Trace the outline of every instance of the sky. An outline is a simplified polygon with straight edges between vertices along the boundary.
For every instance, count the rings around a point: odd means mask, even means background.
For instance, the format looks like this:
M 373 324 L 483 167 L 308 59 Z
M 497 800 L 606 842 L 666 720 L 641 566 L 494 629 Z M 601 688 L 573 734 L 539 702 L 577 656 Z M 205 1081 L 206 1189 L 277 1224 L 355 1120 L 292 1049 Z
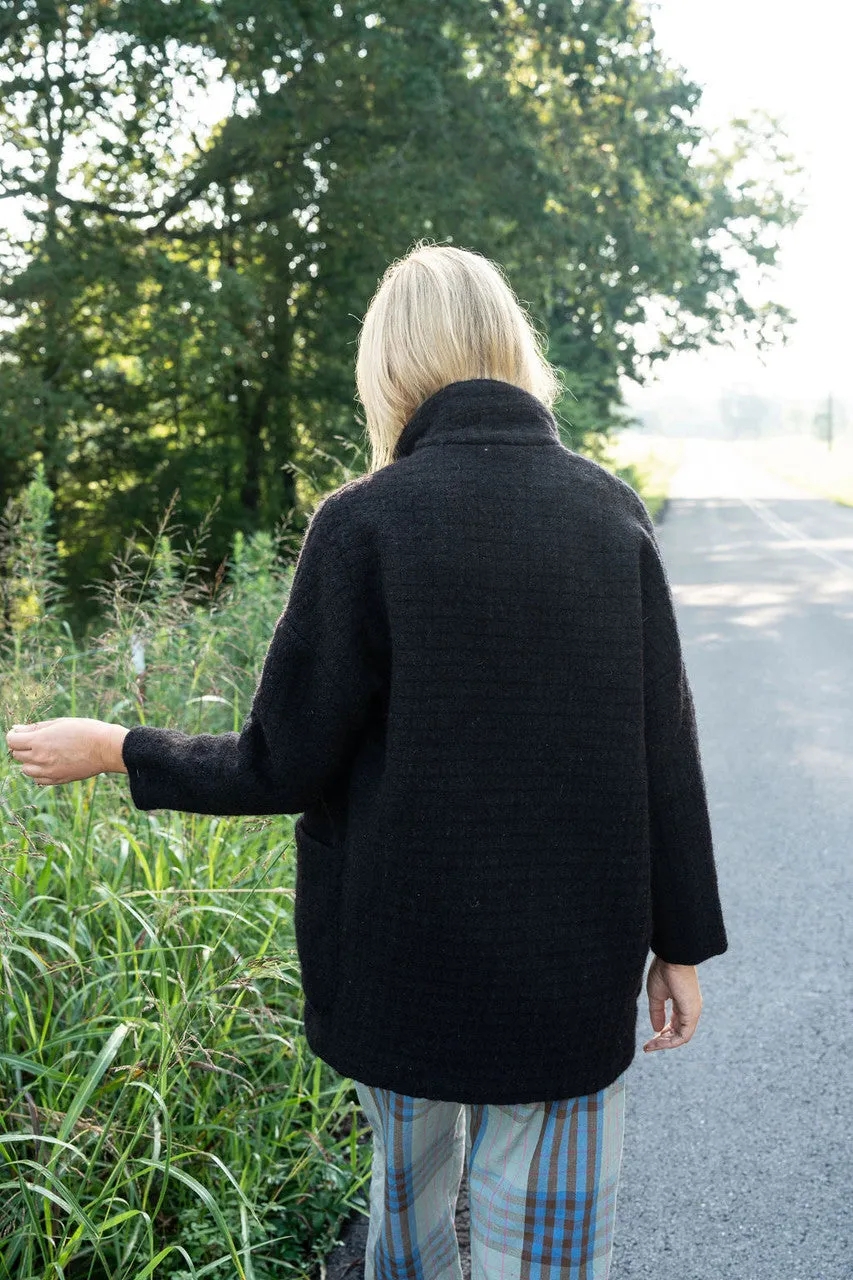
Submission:
M 849 372 L 850 313 L 853 306 L 853 265 L 849 244 L 853 192 L 851 188 L 851 112 L 848 85 L 853 28 L 852 0 L 812 0 L 807 6 L 786 0 L 661 0 L 650 6 L 660 49 L 704 89 L 700 120 L 713 128 L 752 108 L 766 109 L 780 118 L 790 139 L 790 148 L 807 170 L 807 211 L 786 236 L 772 295 L 795 313 L 798 322 L 788 345 L 760 357 L 749 343 L 732 352 L 712 351 L 673 357 L 661 368 L 655 383 L 640 391 L 628 380 L 623 384 L 630 406 L 639 413 L 677 402 L 683 412 L 695 406 L 697 421 L 727 388 L 782 399 L 818 402 L 833 392 L 840 419 L 845 417 L 845 399 L 853 404 L 853 379 Z

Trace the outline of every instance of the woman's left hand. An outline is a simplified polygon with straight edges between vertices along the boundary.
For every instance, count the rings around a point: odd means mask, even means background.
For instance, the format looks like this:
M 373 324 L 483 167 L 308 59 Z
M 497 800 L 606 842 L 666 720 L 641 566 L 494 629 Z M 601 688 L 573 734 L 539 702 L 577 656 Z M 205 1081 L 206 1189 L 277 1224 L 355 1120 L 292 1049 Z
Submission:
M 57 785 L 87 778 L 103 772 L 127 772 L 122 759 L 121 746 L 127 729 L 123 726 L 82 717 L 61 717 L 26 725 L 15 726 L 5 734 L 10 755 L 21 764 L 23 773 L 41 785 Z

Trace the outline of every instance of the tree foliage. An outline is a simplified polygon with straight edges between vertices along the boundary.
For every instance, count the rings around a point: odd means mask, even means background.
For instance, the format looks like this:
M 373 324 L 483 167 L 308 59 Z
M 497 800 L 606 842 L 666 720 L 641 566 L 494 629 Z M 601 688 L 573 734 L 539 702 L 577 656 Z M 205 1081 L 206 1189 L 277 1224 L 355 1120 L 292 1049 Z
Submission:
M 779 234 L 799 213 L 789 188 L 795 171 L 773 122 L 739 121 L 727 152 L 713 147 L 695 121 L 700 92 L 659 50 L 646 9 L 632 0 L 458 0 L 313 3 L 183 0 L 0 0 L 2 191 L 26 212 L 0 260 L 0 509 L 43 458 L 69 586 L 79 588 L 99 575 L 128 526 L 152 525 L 176 488 L 194 523 L 217 501 L 210 566 L 225 556 L 235 534 L 282 522 L 298 531 L 314 495 L 361 466 L 362 424 L 354 396 L 353 359 L 359 323 L 385 264 L 423 236 L 476 249 L 498 260 L 550 340 L 550 356 L 565 372 L 569 393 L 557 411 L 573 447 L 619 417 L 621 376 L 643 377 L 657 359 L 746 331 L 769 343 L 788 321 L 782 307 L 750 301 L 749 281 L 774 263 Z

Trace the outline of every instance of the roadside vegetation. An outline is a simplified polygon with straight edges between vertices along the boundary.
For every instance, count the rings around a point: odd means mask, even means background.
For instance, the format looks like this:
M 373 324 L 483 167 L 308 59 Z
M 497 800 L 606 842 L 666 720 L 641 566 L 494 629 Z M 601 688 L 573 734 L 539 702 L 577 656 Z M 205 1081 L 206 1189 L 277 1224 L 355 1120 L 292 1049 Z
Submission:
M 329 1250 L 343 1217 L 366 1199 L 369 1151 L 354 1091 L 311 1054 L 300 1032 L 301 993 L 292 924 L 294 865 L 291 817 L 254 819 L 136 811 L 124 775 L 104 775 L 62 787 L 41 789 L 5 758 L 0 765 L 0 1274 L 5 1280 L 222 1276 L 261 1279 L 306 1275 L 310 1262 Z M 84 651 L 62 619 L 49 529 L 51 493 L 40 476 L 30 484 L 5 531 L 11 570 L 1 637 L 0 706 L 3 726 L 61 715 L 89 715 L 128 724 L 141 720 L 198 732 L 239 728 L 266 647 L 286 595 L 291 571 L 278 569 L 273 540 L 262 532 L 236 542 L 228 571 L 214 592 L 202 587 L 193 566 L 205 533 L 184 543 L 168 510 L 147 556 L 131 545 L 100 590 L 103 627 Z
M 847 436 L 834 441 L 830 449 L 825 441 L 811 436 L 794 436 L 789 435 L 734 442 L 740 452 L 782 479 L 843 505 L 853 506 L 853 437 Z
M 672 477 L 683 459 L 684 439 L 649 434 L 641 430 L 627 429 L 614 432 L 604 441 L 599 460 L 632 485 L 641 495 L 652 517 L 657 519 L 667 498 Z

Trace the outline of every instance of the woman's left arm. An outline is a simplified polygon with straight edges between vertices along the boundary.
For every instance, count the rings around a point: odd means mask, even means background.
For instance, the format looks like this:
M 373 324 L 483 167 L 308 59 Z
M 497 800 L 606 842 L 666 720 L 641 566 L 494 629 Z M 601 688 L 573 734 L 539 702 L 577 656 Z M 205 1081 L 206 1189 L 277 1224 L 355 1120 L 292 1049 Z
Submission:
M 370 716 L 382 694 L 387 672 L 377 581 L 368 569 L 366 549 L 340 542 L 338 526 L 338 501 L 333 493 L 316 508 L 302 544 L 285 609 L 278 619 L 247 719 L 240 732 L 188 735 L 178 730 L 139 725 L 131 727 L 63 718 L 6 735 L 14 756 L 37 781 L 63 782 L 105 771 L 127 771 L 135 807 L 223 815 L 255 815 L 304 812 L 351 759 Z
M 83 717 L 62 717 L 13 727 L 6 735 L 10 755 L 22 765 L 22 772 L 41 785 L 57 785 L 87 778 L 102 772 L 128 772 L 122 757 L 122 744 L 128 730 L 120 725 Z

